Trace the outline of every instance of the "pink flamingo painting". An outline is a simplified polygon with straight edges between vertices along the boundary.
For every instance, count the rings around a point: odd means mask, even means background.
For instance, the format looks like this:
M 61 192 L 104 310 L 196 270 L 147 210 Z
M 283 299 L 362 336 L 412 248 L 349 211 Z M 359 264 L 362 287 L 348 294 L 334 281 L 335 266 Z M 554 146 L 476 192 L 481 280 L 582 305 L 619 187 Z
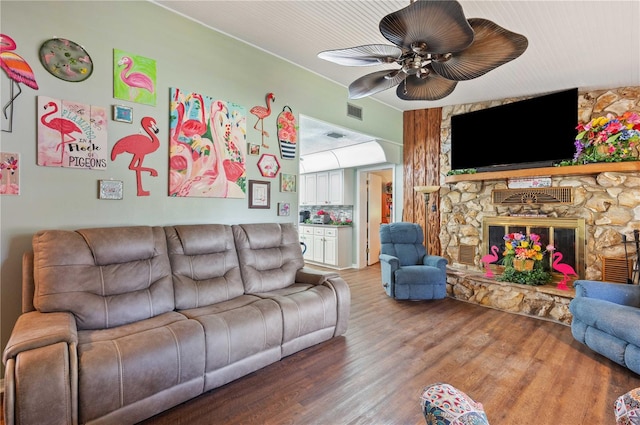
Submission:
M 141 176 L 141 171 L 148 171 L 152 177 L 159 175 L 155 169 L 141 166 L 146 155 L 154 152 L 159 148 L 160 142 L 156 135 L 159 131 L 155 120 L 151 117 L 146 116 L 141 119 L 141 124 L 148 136 L 140 134 L 131 134 L 120 139 L 114 144 L 111 154 L 111 160 L 114 161 L 117 156 L 122 153 L 131 153 L 133 156 L 128 168 L 136 172 L 137 192 L 137 196 L 149 196 L 150 193 L 142 189 Z
M 259 118 L 253 128 L 261 132 L 262 138 L 262 146 L 268 149 L 268 145 L 264 144 L 264 136 L 269 137 L 268 132 L 264 131 L 264 127 L 263 120 L 268 117 L 271 113 L 271 101 L 275 102 L 275 95 L 272 93 L 268 93 L 266 96 L 266 108 L 262 106 L 258 105 L 251 108 L 249 112 Z M 262 128 L 258 129 L 257 126 L 259 122 Z
M 144 89 L 151 93 L 154 93 L 154 84 L 150 77 L 140 72 L 129 72 L 135 63 L 132 58 L 128 56 L 123 56 L 118 62 L 118 66 L 124 66 L 124 68 L 119 74 L 121 81 L 129 87 L 129 100 L 135 100 L 139 89 Z
M 60 141 L 56 146 L 56 151 L 61 148 L 62 148 L 60 164 L 63 162 L 65 149 L 63 145 L 76 141 L 76 137 L 72 136 L 72 133 L 82 133 L 82 131 L 76 123 L 68 119 L 59 117 L 49 119 L 48 117 L 58 112 L 59 108 L 55 102 L 48 102 L 44 107 L 45 110 L 51 108 L 52 110 L 41 116 L 40 120 L 42 124 L 60 133 Z
M 490 249 L 491 253 L 486 255 L 482 257 L 481 261 L 485 266 L 486 271 L 485 276 L 489 279 L 495 276 L 490 268 L 490 264 L 498 260 L 498 254 L 499 248 L 493 244 Z
M 3 106 L 3 113 L 5 118 L 9 118 L 7 114 L 7 110 L 21 93 L 20 82 L 36 90 L 39 88 L 32 69 L 28 63 L 20 56 L 12 51 L 17 47 L 15 41 L 10 37 L 4 34 L 0 34 L 0 66 L 5 72 L 11 81 L 10 90 L 10 100 Z M 12 121 L 12 116 L 8 130 L 3 130 L 11 133 Z M 18 93 L 14 95 L 14 86 L 18 88 Z
M 567 283 L 569 276 L 579 277 L 573 267 L 568 264 L 564 263 L 560 263 L 563 257 L 560 252 L 555 252 L 553 255 L 553 269 L 563 274 L 563 278 L 558 284 L 556 288 L 564 290 L 568 290 Z

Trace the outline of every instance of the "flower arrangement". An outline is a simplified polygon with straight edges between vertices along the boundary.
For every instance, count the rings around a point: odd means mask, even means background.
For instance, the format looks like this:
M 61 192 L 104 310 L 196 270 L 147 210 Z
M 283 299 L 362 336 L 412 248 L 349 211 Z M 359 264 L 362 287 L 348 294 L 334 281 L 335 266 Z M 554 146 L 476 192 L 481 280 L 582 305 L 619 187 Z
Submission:
M 526 235 L 520 232 L 506 234 L 503 238 L 505 242 L 505 249 L 503 253 L 503 264 L 505 268 L 504 272 L 497 280 L 532 285 L 543 285 L 551 281 L 551 273 L 545 270 L 543 260 L 547 252 L 551 252 L 555 249 L 553 245 L 548 245 L 543 249 L 540 236 L 534 233 Z
M 640 115 L 634 112 L 627 111 L 622 116 L 616 116 L 612 114 L 595 118 L 585 124 L 581 123 L 575 128 L 578 132 L 575 142 L 576 151 L 573 160 L 570 165 L 600 162 L 618 162 L 638 159 L 638 146 L 640 142 Z

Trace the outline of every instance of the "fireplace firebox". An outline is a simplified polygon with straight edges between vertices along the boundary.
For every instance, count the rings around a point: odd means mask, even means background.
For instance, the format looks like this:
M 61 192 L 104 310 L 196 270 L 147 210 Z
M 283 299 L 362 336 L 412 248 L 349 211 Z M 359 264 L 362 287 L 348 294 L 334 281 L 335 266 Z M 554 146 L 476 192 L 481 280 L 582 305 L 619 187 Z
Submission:
M 585 268 L 585 220 L 580 218 L 557 218 L 534 216 L 500 216 L 496 217 L 484 217 L 483 222 L 482 245 L 483 253 L 489 253 L 491 247 L 495 245 L 499 248 L 499 255 L 497 260 L 493 262 L 491 267 L 500 272 L 502 268 L 501 263 L 502 257 L 505 247 L 504 234 L 520 232 L 524 234 L 535 233 L 541 237 L 542 246 L 545 247 L 550 244 L 555 247 L 555 252 L 559 252 L 563 255 L 562 262 L 572 266 L 580 278 L 584 278 Z M 557 278 L 562 278 L 562 274 L 555 272 L 552 267 L 553 260 L 549 254 L 544 263 L 545 269 L 549 271 Z

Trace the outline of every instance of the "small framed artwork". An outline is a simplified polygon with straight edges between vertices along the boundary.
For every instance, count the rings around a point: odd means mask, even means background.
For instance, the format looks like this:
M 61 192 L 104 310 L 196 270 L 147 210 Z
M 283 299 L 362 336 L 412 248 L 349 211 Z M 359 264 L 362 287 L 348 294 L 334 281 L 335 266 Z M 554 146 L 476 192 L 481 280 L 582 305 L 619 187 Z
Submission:
M 119 200 L 123 199 L 123 181 L 115 180 L 99 180 L 99 199 L 114 200 Z
M 270 178 L 275 178 L 280 170 L 280 165 L 275 155 L 271 154 L 262 154 L 257 164 L 258 167 L 262 176 Z
M 289 216 L 290 214 L 290 203 L 278 203 L 278 216 Z
M 250 155 L 259 155 L 260 153 L 260 145 L 258 144 L 248 143 L 248 151 Z
M 130 107 L 118 105 L 113 105 L 113 120 L 119 122 L 132 123 L 133 121 L 133 109 Z
M 280 173 L 280 192 L 296 192 L 296 174 L 290 174 Z
M 249 180 L 248 190 L 249 196 L 249 208 L 260 209 L 270 209 L 270 182 L 264 181 Z

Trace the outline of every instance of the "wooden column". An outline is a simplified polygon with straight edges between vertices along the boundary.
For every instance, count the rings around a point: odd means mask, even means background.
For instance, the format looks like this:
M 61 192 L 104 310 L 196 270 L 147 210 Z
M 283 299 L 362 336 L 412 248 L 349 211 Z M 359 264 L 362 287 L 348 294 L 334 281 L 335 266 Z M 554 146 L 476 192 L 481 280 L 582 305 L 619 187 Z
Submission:
M 438 191 L 430 195 L 429 205 L 425 207 L 424 194 L 414 192 L 413 186 L 440 185 L 440 131 L 442 116 L 442 108 L 433 108 L 420 110 L 405 111 L 403 115 L 403 163 L 404 187 L 403 196 L 404 200 L 402 221 L 414 222 L 421 225 L 426 235 L 427 225 L 429 241 L 427 245 L 430 254 L 441 255 L 441 245 L 439 237 L 440 229 L 440 197 Z M 427 208 L 429 222 L 424 221 Z

